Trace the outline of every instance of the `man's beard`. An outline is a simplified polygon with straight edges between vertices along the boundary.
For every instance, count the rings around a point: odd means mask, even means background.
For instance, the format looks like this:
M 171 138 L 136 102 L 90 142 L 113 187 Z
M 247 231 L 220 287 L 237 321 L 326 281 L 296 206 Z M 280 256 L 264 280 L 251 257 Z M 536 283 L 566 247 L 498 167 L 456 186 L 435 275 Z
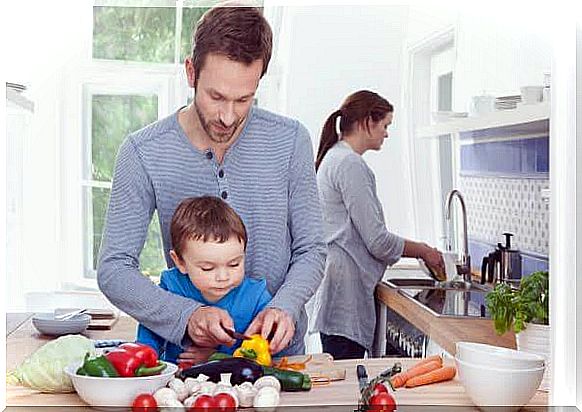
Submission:
M 202 127 L 210 139 L 211 140 L 216 143 L 226 143 L 230 141 L 233 137 L 236 131 L 244 119 L 244 118 L 237 119 L 232 126 L 227 128 L 219 121 L 208 121 L 198 106 L 196 102 L 193 102 L 200 121 Z M 225 133 L 217 133 L 212 130 L 211 126 L 212 124 L 225 129 Z

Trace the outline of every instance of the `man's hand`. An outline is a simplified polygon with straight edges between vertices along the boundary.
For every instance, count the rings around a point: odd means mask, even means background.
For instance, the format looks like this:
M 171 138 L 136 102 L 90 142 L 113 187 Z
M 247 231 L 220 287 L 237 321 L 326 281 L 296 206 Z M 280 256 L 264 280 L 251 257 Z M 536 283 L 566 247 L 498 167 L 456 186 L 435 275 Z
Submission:
M 178 363 L 190 365 L 195 365 L 199 363 L 207 361 L 210 355 L 216 351 L 216 347 L 206 347 L 192 346 L 188 348 L 178 356 Z
M 261 334 L 266 340 L 272 333 L 272 338 L 270 341 L 270 353 L 275 354 L 286 348 L 289 344 L 295 332 L 295 323 L 290 315 L 278 308 L 266 308 L 257 315 L 245 333 L 246 335 Z
M 214 307 L 203 306 L 192 313 L 188 322 L 187 330 L 190 337 L 197 347 L 215 347 L 222 344 L 228 346 L 232 346 L 236 341 L 229 336 L 224 330 L 224 328 L 234 330 L 234 326 L 233 321 L 229 314 L 224 310 Z

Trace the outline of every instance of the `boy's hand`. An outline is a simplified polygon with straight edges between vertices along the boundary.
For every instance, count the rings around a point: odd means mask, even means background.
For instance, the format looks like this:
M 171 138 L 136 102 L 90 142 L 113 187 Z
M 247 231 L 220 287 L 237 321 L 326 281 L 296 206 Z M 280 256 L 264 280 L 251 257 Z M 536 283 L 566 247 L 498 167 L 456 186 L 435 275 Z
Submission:
M 290 315 L 281 309 L 275 308 L 266 308 L 258 314 L 246 331 L 245 334 L 250 336 L 259 333 L 267 340 L 273 332 L 269 348 L 271 353 L 275 354 L 286 348 L 289 344 L 295 332 L 295 323 Z
M 192 346 L 188 348 L 178 356 L 178 363 L 184 363 L 193 365 L 207 361 L 210 355 L 216 351 L 216 347 L 206 347 Z
M 203 306 L 193 312 L 188 322 L 188 334 L 196 346 L 203 347 L 215 347 L 222 344 L 228 346 L 232 346 L 236 341 L 229 336 L 224 330 L 224 328 L 234 330 L 234 326 L 233 321 L 229 314 L 224 310 L 215 307 Z

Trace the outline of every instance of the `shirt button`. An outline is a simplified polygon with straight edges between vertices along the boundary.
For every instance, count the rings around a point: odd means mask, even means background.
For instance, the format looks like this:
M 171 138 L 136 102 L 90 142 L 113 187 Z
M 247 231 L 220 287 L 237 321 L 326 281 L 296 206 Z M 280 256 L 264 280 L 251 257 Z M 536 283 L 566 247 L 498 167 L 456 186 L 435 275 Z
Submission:
M 209 152 L 206 152 L 206 155 L 207 159 L 211 160 L 213 157 L 213 153 L 211 151 L 207 151 Z
M 221 194 L 222 199 L 227 199 L 228 195 L 226 191 L 223 191 Z
M 219 178 L 223 178 L 224 176 L 224 171 L 221 169 L 218 174 Z

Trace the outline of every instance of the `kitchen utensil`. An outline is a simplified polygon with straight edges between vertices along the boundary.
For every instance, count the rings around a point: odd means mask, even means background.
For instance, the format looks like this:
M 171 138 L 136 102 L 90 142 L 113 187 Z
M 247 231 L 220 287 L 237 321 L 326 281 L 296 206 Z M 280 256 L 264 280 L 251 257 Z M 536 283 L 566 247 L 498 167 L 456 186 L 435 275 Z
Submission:
M 116 347 L 124 343 L 126 343 L 126 341 L 118 339 L 100 339 L 98 340 L 94 340 L 94 344 L 95 348 L 105 348 Z
M 364 365 L 358 364 L 356 368 L 357 376 L 359 387 L 360 392 L 364 391 L 368 384 L 368 375 L 366 369 Z
M 232 338 L 238 340 L 250 340 L 251 338 L 250 336 L 240 333 L 237 332 L 233 330 L 229 329 L 223 327 L 223 330 Z
M 138 394 L 147 393 L 153 394 L 157 390 L 165 386 L 174 376 L 178 369 L 177 365 L 170 363 L 166 363 L 167 367 L 160 375 L 139 377 L 118 377 L 112 378 L 77 375 L 76 372 L 83 362 L 81 361 L 65 367 L 64 371 L 69 376 L 78 395 L 86 402 L 92 406 L 126 407 L 131 407 L 133 401 Z
M 66 320 L 71 319 L 87 311 L 87 309 L 81 309 L 77 310 L 60 315 L 55 316 L 55 319 L 58 320 Z
M 505 237 L 505 246 L 499 242 L 496 250 L 483 258 L 481 269 L 481 283 L 484 284 L 486 282 L 498 283 L 503 282 L 518 285 L 522 276 L 522 259 L 520 251 L 516 249 L 512 249 L 511 242 L 512 233 L 502 233 Z

